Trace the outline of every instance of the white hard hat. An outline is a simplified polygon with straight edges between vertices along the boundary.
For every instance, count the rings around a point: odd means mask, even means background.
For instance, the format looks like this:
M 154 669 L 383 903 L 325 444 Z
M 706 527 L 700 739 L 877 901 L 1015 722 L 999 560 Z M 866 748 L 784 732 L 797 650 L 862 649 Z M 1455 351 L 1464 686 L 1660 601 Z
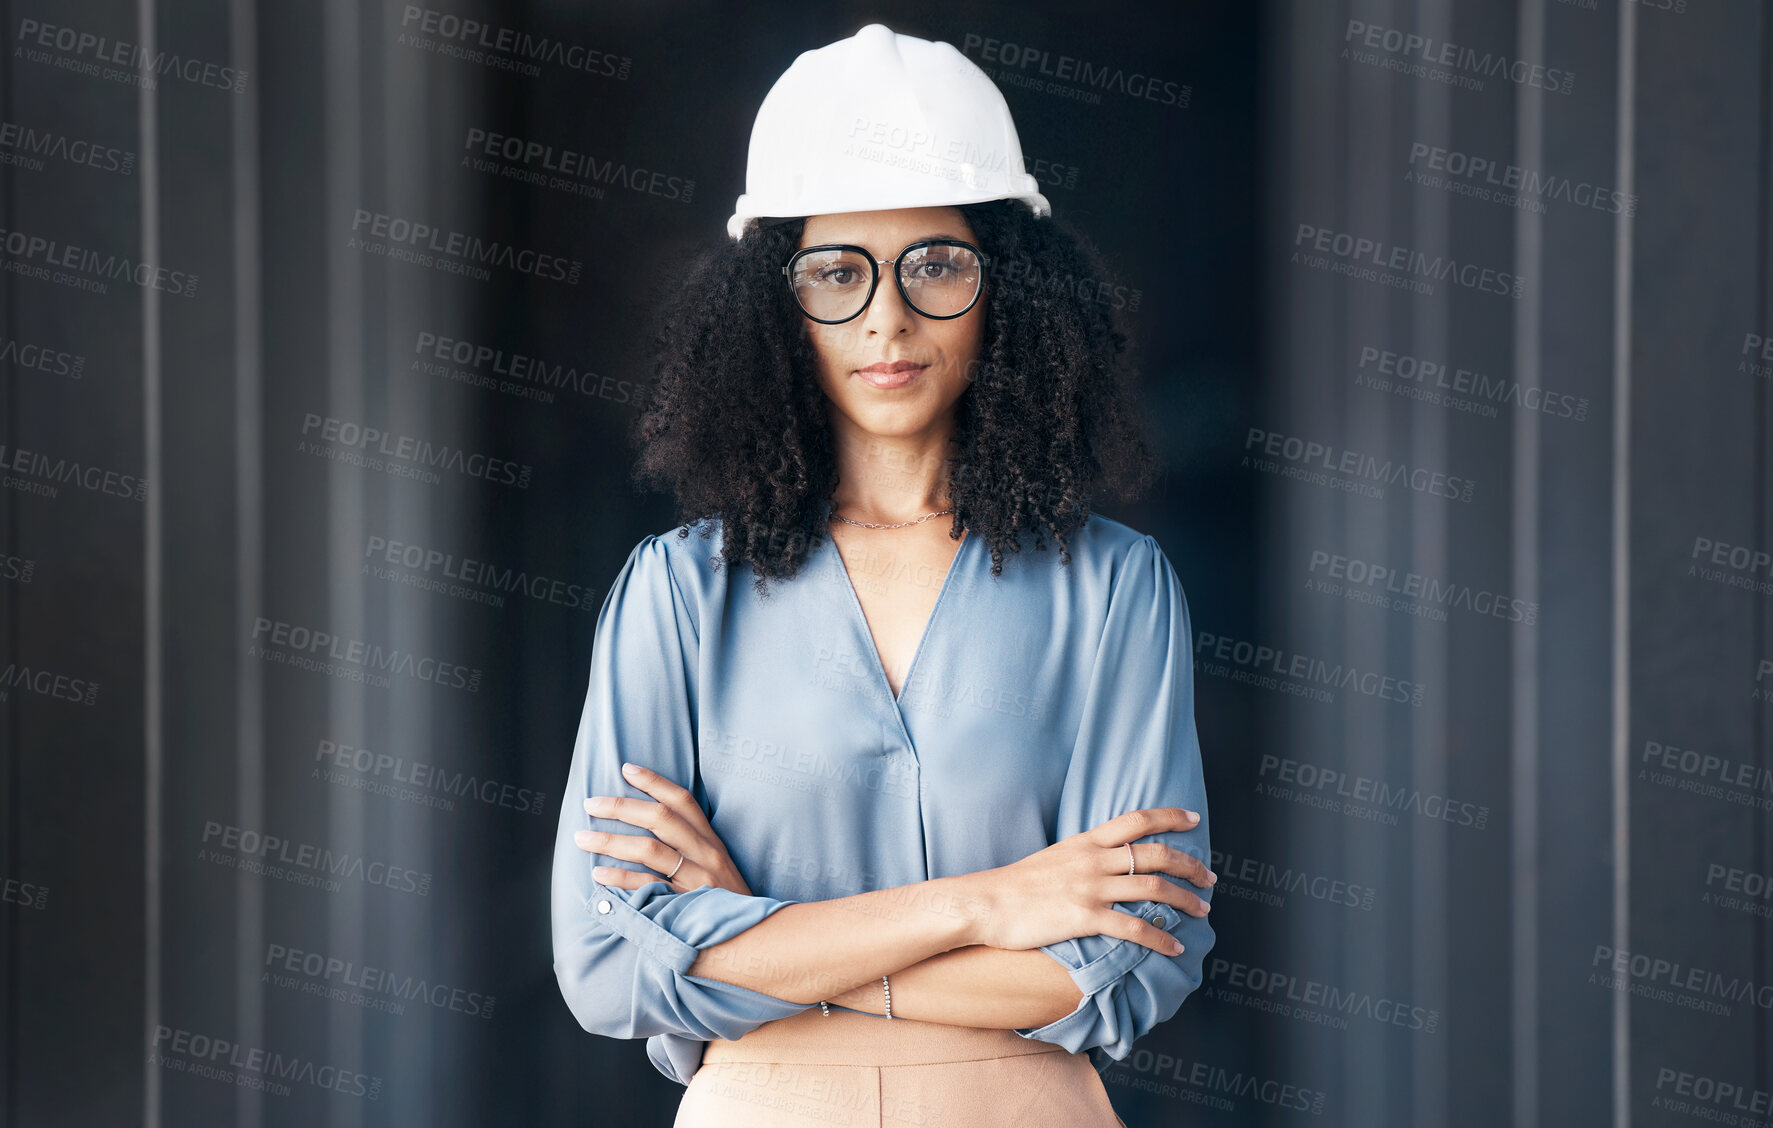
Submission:
M 745 193 L 739 196 L 726 230 L 738 240 L 751 219 L 969 203 L 1003 199 L 1021 199 L 1038 216 L 1050 215 L 1050 204 L 1026 170 L 1015 126 L 1004 97 L 990 78 L 950 43 L 897 34 L 884 25 L 871 22 L 849 38 L 800 54 L 767 93 L 757 114 L 750 139 Z

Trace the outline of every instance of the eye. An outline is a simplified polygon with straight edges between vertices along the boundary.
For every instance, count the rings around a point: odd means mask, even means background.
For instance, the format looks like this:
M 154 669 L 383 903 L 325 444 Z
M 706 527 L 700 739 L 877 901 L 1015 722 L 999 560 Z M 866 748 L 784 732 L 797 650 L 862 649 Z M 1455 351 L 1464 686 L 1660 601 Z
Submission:
M 853 266 L 846 264 L 838 264 L 818 270 L 814 276 L 815 280 L 822 283 L 829 283 L 837 285 L 849 285 L 860 280 L 861 273 Z
M 965 248 L 944 245 L 924 248 L 907 257 L 903 262 L 902 278 L 907 282 L 929 287 L 963 286 L 972 280 L 978 265 L 978 258 Z

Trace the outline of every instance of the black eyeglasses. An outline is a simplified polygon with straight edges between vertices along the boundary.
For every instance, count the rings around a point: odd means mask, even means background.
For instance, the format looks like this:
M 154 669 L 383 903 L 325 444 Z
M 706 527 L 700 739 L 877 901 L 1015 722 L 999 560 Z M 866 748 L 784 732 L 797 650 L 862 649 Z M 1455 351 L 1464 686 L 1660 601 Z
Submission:
M 876 260 L 868 250 L 856 245 L 832 244 L 799 248 L 781 269 L 802 312 L 810 319 L 825 324 L 843 323 L 861 314 L 871 300 L 879 281 L 879 265 L 894 265 L 894 280 L 906 304 L 923 317 L 942 320 L 963 316 L 975 304 L 982 289 L 987 257 L 975 245 L 960 240 L 938 239 L 914 242 L 903 249 L 895 259 Z

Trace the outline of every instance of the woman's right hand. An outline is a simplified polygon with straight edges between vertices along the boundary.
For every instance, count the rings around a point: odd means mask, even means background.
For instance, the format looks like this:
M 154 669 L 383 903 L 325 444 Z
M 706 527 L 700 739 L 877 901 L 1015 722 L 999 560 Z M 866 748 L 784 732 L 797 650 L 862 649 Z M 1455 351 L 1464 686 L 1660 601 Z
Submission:
M 1217 882 L 1204 861 L 1161 843 L 1138 843 L 1136 839 L 1157 833 L 1190 830 L 1198 824 L 1198 815 L 1175 807 L 1134 810 L 1062 840 L 1015 863 L 967 875 L 970 896 L 986 910 L 976 915 L 974 942 L 1011 950 L 1032 949 L 1069 939 L 1098 934 L 1135 941 L 1166 955 L 1179 954 L 1175 938 L 1145 919 L 1113 908 L 1115 902 L 1151 901 L 1167 904 L 1196 917 L 1207 916 L 1207 902 L 1159 873 L 1170 873 L 1204 889 Z M 1130 841 L 1138 872 L 1128 875 Z

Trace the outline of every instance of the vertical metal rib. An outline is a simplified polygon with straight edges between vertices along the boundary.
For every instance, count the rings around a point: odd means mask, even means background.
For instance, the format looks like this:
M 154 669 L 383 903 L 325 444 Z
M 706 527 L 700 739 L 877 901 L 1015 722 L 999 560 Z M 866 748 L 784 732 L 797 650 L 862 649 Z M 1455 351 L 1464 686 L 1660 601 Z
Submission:
M 144 713 L 144 839 L 142 853 L 144 891 L 144 1045 L 151 1045 L 161 1008 L 160 960 L 162 915 L 161 864 L 163 767 L 162 556 L 164 478 L 161 437 L 160 292 L 152 286 L 142 286 L 142 399 L 145 477 L 143 567 L 144 613 L 143 693 Z M 152 81 L 137 85 L 140 168 L 141 261 L 160 262 L 158 177 L 157 94 Z M 160 1128 L 161 1071 L 144 1052 L 143 1122 L 146 1128 Z M 136 38 L 145 57 L 152 58 L 157 50 L 155 0 L 138 0 Z
M 261 232 L 257 80 L 233 98 L 232 131 L 234 388 L 235 406 L 235 605 L 238 625 L 250 625 L 263 608 L 262 300 Z M 265 826 L 264 665 L 236 646 L 235 697 L 236 825 Z M 236 1039 L 246 1045 L 265 1045 L 265 1004 L 259 974 L 264 946 L 266 884 L 255 881 L 238 885 L 236 907 Z M 256 73 L 257 30 L 253 0 L 230 0 L 230 59 L 234 66 Z M 253 1128 L 263 1123 L 263 1090 L 243 1085 L 236 1090 L 236 1125 Z
M 1519 1128 L 1536 1128 L 1539 1103 L 1539 881 L 1539 630 L 1516 627 L 1511 632 L 1511 940 L 1511 1071 L 1513 1079 L 1512 1123 Z M 1512 586 L 1517 597 L 1534 605 L 1539 601 L 1539 529 L 1541 412 L 1513 412 L 1511 528 Z M 1521 386 L 1540 386 L 1541 331 L 1545 302 L 1542 213 L 1528 208 L 1515 208 L 1514 273 L 1535 280 L 1535 293 L 1519 305 L 1512 360 L 1514 378 Z M 1530 85 L 1518 91 L 1515 146 L 1518 162 L 1530 168 L 1544 168 L 1544 91 Z M 1546 57 L 1545 0 L 1522 0 L 1518 10 L 1517 57 L 1539 59 Z
M 1614 902 L 1612 950 L 1630 951 L 1629 731 L 1630 647 L 1630 510 L 1632 219 L 1623 208 L 1615 217 L 1614 232 L 1613 355 L 1612 719 L 1613 869 Z M 1628 199 L 1634 190 L 1636 6 L 1631 0 L 1620 0 L 1619 11 L 1615 182 Z M 1621 991 L 1614 994 L 1613 1051 L 1613 1122 L 1619 1128 L 1630 1124 L 1630 993 Z

